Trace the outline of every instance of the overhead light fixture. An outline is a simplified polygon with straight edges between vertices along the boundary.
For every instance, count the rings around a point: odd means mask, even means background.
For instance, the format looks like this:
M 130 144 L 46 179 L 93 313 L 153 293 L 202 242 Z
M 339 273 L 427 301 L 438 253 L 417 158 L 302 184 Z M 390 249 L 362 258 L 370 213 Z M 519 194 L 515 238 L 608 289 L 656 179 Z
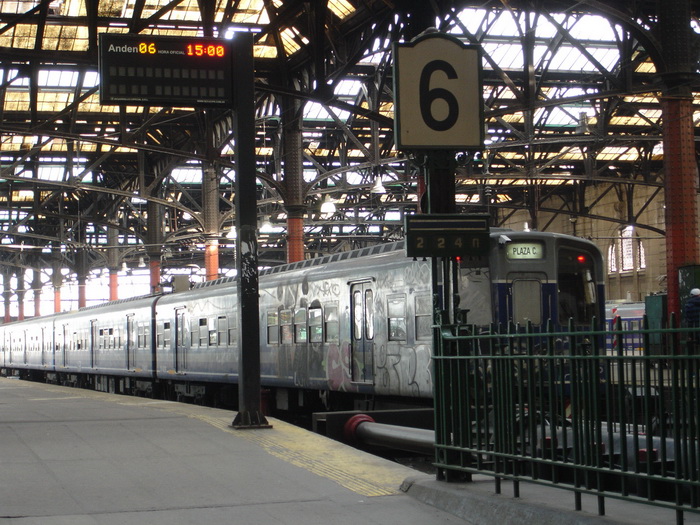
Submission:
M 373 194 L 385 194 L 386 190 L 382 183 L 381 176 L 377 176 L 375 179 L 370 191 Z
M 269 233 L 273 228 L 269 215 L 264 215 L 260 227 L 260 231 L 263 232 L 267 232 Z
M 328 195 L 327 194 L 324 198 L 323 202 L 322 202 L 320 210 L 322 214 L 334 214 L 336 211 L 336 207 Z
M 586 134 L 590 132 L 588 116 L 586 112 L 579 112 L 579 118 L 576 125 L 576 134 Z

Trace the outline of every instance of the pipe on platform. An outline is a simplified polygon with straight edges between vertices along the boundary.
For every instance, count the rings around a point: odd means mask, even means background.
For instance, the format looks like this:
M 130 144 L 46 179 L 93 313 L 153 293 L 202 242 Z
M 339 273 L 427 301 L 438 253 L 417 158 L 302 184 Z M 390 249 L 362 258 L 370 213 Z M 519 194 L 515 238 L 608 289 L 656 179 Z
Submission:
M 370 416 L 366 414 L 357 414 L 349 419 L 344 426 L 344 437 L 350 443 L 389 448 L 429 455 L 434 454 L 435 432 L 431 430 L 378 423 Z

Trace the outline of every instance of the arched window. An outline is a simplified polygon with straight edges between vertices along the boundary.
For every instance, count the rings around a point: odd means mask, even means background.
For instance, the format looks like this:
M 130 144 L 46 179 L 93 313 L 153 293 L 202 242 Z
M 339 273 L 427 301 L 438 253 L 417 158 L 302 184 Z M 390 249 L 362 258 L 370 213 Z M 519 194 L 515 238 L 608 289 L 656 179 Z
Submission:
M 646 269 L 646 264 L 644 247 L 634 230 L 634 226 L 626 226 L 619 231 L 619 236 L 612 241 L 608 249 L 609 272 L 616 273 L 636 271 L 640 271 Z

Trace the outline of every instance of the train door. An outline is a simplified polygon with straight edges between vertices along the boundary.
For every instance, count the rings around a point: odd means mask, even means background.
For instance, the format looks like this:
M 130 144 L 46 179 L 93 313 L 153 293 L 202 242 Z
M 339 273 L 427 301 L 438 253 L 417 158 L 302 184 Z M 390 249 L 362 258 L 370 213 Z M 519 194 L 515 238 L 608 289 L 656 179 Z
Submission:
M 518 324 L 524 324 L 528 322 L 538 325 L 542 323 L 544 306 L 543 302 L 542 283 L 540 279 L 536 276 L 524 276 L 521 278 L 514 279 L 511 283 L 511 307 L 512 305 L 511 318 L 512 322 Z
M 45 367 L 47 363 L 46 360 L 46 332 L 45 327 L 41 327 L 39 342 L 40 359 L 41 367 Z
M 132 370 L 136 367 L 134 363 L 135 357 L 134 355 L 136 344 L 134 314 L 128 314 L 126 317 L 126 326 L 125 349 L 125 370 Z
M 373 361 L 374 331 L 374 290 L 370 281 L 366 281 L 352 284 L 350 289 L 351 297 L 351 316 L 352 320 L 351 327 L 351 358 L 352 382 L 373 383 Z
M 101 349 L 106 347 L 103 337 L 98 337 L 97 319 L 90 320 L 90 341 L 88 346 L 90 367 L 94 367 L 98 365 L 96 358 L 98 342 L 98 339 L 100 343 L 99 346 Z M 74 333 L 74 339 L 72 344 L 77 346 L 80 339 L 80 333 Z
M 559 322 L 563 324 L 571 318 L 575 324 L 587 325 L 594 316 L 600 318 L 601 314 L 595 279 L 595 259 L 591 254 L 578 249 L 563 247 L 559 250 L 557 258 L 558 310 Z
M 56 351 L 59 352 L 59 360 L 63 368 L 67 367 L 70 363 L 70 362 L 67 350 L 67 342 L 68 326 L 64 324 L 65 325 L 61 325 L 57 340 L 55 347 Z
M 26 331 L 22 331 L 21 351 L 22 359 L 22 364 L 26 366 L 28 363 L 28 356 L 27 356 L 29 341 L 29 337 Z
M 175 311 L 175 349 L 174 356 L 175 360 L 174 367 L 176 372 L 181 372 L 185 370 L 186 366 L 186 350 L 187 346 L 185 340 L 185 308 L 177 308 Z M 207 328 L 205 327 L 200 327 L 200 330 Z

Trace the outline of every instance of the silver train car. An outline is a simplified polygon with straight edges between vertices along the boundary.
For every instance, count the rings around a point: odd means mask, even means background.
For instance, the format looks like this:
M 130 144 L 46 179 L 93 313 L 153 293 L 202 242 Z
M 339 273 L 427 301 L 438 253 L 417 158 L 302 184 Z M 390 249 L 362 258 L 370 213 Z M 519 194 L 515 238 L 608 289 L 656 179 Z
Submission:
M 264 404 L 275 410 L 356 408 L 370 400 L 377 409 L 381 402 L 429 403 L 433 393 L 431 372 L 433 307 L 430 260 L 407 258 L 401 241 L 284 265 L 261 271 L 259 285 L 261 384 L 265 390 Z M 225 406 L 237 395 L 239 340 L 237 282 L 231 277 L 201 284 L 188 291 L 116 301 L 74 311 L 0 325 L 0 373 L 111 392 L 191 400 Z M 604 314 L 603 263 L 599 250 L 587 240 L 560 234 L 492 230 L 488 257 L 457 261 L 459 305 L 469 324 L 569 322 L 581 326 Z

